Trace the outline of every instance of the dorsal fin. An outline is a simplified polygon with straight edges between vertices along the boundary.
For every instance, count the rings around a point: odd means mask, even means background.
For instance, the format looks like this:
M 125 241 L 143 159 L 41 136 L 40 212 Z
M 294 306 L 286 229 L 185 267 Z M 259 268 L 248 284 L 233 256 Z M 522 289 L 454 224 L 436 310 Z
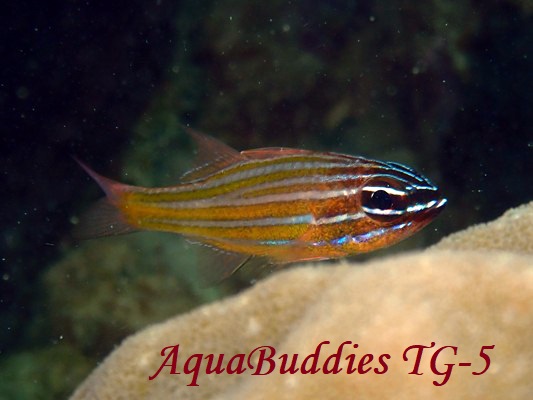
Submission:
M 197 147 L 197 153 L 194 162 L 195 166 L 192 170 L 188 171 L 182 175 L 181 180 L 184 183 L 192 182 L 210 175 L 228 166 L 247 159 L 247 157 L 231 147 L 212 137 L 187 127 L 185 129 L 190 136 L 194 141 Z
M 249 159 L 262 159 L 269 158 L 277 156 L 302 155 L 316 154 L 318 153 L 309 150 L 288 148 L 282 147 L 270 147 L 266 148 L 246 150 L 239 153 Z
M 352 156 L 334 152 L 319 152 L 310 150 L 281 147 L 269 147 L 265 148 L 261 148 L 242 151 L 240 154 L 248 159 L 255 159 L 257 160 L 275 157 L 290 156 L 303 156 L 324 157 L 328 157 L 332 162 L 336 162 L 344 164 L 347 163 L 352 163 L 361 160 L 361 157 Z

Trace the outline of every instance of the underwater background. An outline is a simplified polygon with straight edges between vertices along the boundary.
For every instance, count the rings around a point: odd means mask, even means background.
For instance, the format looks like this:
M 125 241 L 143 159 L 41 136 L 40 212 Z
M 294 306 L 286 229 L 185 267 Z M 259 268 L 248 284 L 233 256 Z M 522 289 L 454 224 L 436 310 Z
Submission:
M 247 271 L 214 288 L 204 289 L 197 283 L 195 248 L 174 234 L 148 233 L 75 243 L 69 233 L 80 212 L 103 193 L 72 160 L 74 154 L 102 174 L 127 183 L 150 186 L 175 184 L 194 158 L 193 147 L 181 126 L 186 123 L 240 150 L 258 147 L 283 146 L 334 151 L 400 162 L 411 165 L 438 185 L 449 201 L 446 210 L 431 225 L 408 240 L 389 249 L 353 258 L 357 260 L 428 246 L 449 233 L 494 217 L 533 198 L 532 65 L 533 2 L 525 0 L 501 0 L 450 2 L 438 0 L 424 2 L 396 1 L 158 1 L 96 3 L 88 1 L 40 2 L 10 2 L 2 5 L 0 54 L 1 166 L 2 186 L 0 272 L 0 399 L 54 399 L 67 397 L 81 380 L 125 337 L 142 327 L 244 289 L 255 275 Z

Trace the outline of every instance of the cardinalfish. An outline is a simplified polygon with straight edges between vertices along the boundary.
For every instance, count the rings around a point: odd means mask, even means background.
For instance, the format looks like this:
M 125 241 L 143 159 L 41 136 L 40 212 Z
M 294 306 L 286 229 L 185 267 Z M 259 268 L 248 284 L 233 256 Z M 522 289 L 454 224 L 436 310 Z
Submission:
M 180 183 L 174 186 L 155 188 L 138 187 L 120 183 L 99 175 L 84 164 L 80 164 L 108 195 L 88 211 L 75 229 L 75 237 L 87 238 L 122 234 L 140 230 L 155 230 L 181 234 L 193 241 L 220 251 L 221 276 L 229 274 L 252 258 L 261 257 L 274 264 L 283 264 L 301 261 L 337 258 L 371 251 L 391 245 L 411 235 L 431 222 L 443 208 L 447 200 L 439 194 L 438 188 L 426 178 L 410 168 L 395 162 L 387 162 L 337 153 L 285 148 L 266 148 L 238 151 L 211 137 L 194 131 L 189 131 L 197 145 L 199 166 L 183 175 Z

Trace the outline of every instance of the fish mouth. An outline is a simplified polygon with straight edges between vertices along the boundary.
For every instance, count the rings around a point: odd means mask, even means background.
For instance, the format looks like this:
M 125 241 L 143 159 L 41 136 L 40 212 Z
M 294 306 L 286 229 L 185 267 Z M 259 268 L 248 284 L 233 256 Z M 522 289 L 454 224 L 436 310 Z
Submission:
M 447 203 L 448 200 L 445 198 L 441 198 L 439 199 L 433 200 L 427 203 L 427 208 L 420 213 L 421 218 L 434 218 L 441 213 Z
M 447 203 L 447 199 L 445 198 L 441 198 L 443 199 L 440 199 L 435 207 L 435 208 L 440 209 L 442 210 L 446 204 Z

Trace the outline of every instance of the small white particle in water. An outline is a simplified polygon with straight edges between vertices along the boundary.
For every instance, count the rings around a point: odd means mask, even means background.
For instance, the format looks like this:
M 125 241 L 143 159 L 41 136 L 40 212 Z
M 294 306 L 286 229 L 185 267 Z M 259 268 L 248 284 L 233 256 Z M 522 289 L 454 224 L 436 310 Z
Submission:
M 369 19 L 370 22 L 375 22 L 375 18 L 376 20 L 375 16 L 370 16 Z
M 21 87 L 17 88 L 16 93 L 17 97 L 22 100 L 27 98 L 29 95 L 29 90 L 28 88 L 24 86 L 19 86 Z

